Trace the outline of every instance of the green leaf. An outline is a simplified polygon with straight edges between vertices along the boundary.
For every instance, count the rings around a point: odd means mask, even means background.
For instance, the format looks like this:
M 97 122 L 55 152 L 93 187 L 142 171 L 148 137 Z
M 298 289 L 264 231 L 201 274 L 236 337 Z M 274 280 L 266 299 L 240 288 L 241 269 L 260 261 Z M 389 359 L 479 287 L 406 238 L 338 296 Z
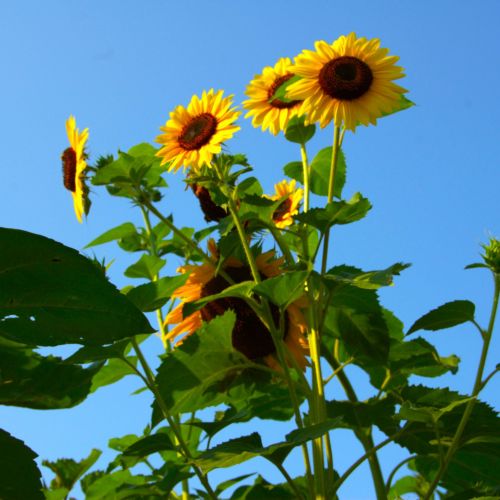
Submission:
M 183 316 L 186 317 L 198 310 L 208 303 L 221 299 L 230 297 L 234 297 L 243 299 L 249 297 L 250 294 L 255 284 L 253 281 L 244 281 L 227 287 L 220 293 L 204 297 L 194 302 L 185 303 L 183 307 Z
M 91 392 L 95 392 L 98 388 L 113 384 L 128 375 L 136 375 L 136 372 L 132 368 L 121 359 L 110 359 L 107 363 L 97 374 L 92 381 Z M 137 358 L 133 357 L 126 358 L 134 365 L 137 363 Z
M 348 224 L 357 221 L 365 217 L 367 213 L 371 208 L 370 201 L 357 192 L 348 202 L 343 201 L 335 202 L 326 205 L 325 208 L 314 208 L 305 213 L 298 214 L 294 217 L 301 222 L 305 223 L 317 228 L 322 232 L 326 232 L 330 226 Z
M 288 87 L 297 81 L 301 79 L 301 77 L 295 74 L 294 76 L 285 81 L 277 88 L 272 96 L 269 96 L 269 100 L 270 102 L 275 99 L 278 99 L 284 102 L 291 102 L 292 100 L 287 97 L 287 91 Z
M 140 457 L 144 457 L 160 451 L 171 450 L 176 450 L 176 448 L 167 434 L 163 433 L 159 433 L 147 436 L 140 439 L 124 450 L 124 455 L 127 455 Z
M 181 274 L 171 277 L 163 277 L 155 281 L 132 288 L 126 294 L 127 298 L 139 309 L 145 312 L 149 312 L 154 311 L 162 307 L 170 299 L 173 292 L 187 281 L 188 274 Z
M 395 483 L 392 486 L 388 494 L 388 500 L 400 500 L 404 494 L 411 493 L 422 493 L 420 486 L 420 482 L 418 477 L 414 476 L 406 476 L 401 478 Z
M 217 317 L 209 323 L 204 324 L 197 332 L 191 335 L 171 353 L 166 356 L 159 368 L 157 378 L 159 390 L 172 414 L 191 412 L 209 406 L 217 405 L 225 400 L 224 392 L 227 384 L 235 375 L 249 366 L 246 358 L 232 347 L 232 331 L 235 321 L 235 314 L 231 310 L 222 315 Z
M 41 474 L 34 460 L 38 455 L 23 443 L 24 442 L 12 436 L 7 432 L 0 428 L 0 498 L 7 500 L 43 500 L 44 496 L 42 492 Z
M 393 276 L 401 274 L 399 273 L 411 266 L 409 264 L 397 263 L 383 270 L 377 271 L 363 272 L 359 270 L 344 269 L 339 268 L 339 274 L 334 274 L 329 271 L 324 277 L 329 280 L 333 280 L 339 282 L 347 283 L 360 288 L 375 290 L 383 286 L 391 286 L 393 283 Z
M 39 409 L 66 408 L 74 406 L 84 400 L 89 393 L 92 379 L 101 367 L 103 363 L 97 363 L 85 369 L 78 365 L 66 364 L 61 358 L 50 356 L 44 357 L 21 345 L 5 341 L 0 338 L 0 357 L 2 364 L 0 371 L 0 404 Z
M 288 141 L 305 145 L 314 135 L 317 127 L 313 124 L 305 126 L 305 116 L 293 116 L 289 121 L 285 132 L 285 136 Z
M 147 481 L 145 476 L 134 475 L 128 470 L 122 470 L 104 475 L 93 482 L 88 486 L 86 494 L 86 500 L 96 500 L 109 499 L 118 500 L 126 497 L 119 494 L 120 490 L 136 485 L 144 485 Z
M 263 189 L 259 181 L 256 177 L 249 177 L 238 184 L 237 189 L 237 193 L 239 198 L 250 195 L 262 196 L 263 192 Z
M 383 310 L 380 305 L 375 291 L 363 289 L 328 280 L 324 280 L 325 285 L 330 289 L 330 303 L 325 320 L 325 325 L 328 331 L 343 341 L 349 354 L 355 358 L 354 362 L 366 367 L 372 367 L 387 363 L 389 352 L 390 337 Z M 339 266 L 334 269 L 334 274 L 343 270 L 356 270 L 347 266 Z
M 332 152 L 332 147 L 330 146 L 319 151 L 313 160 L 310 165 L 310 188 L 313 193 L 322 196 L 328 196 L 328 190 Z M 340 200 L 342 192 L 346 179 L 346 159 L 341 149 L 339 151 L 336 168 L 334 188 L 334 196 Z M 301 162 L 296 161 L 288 164 L 284 167 L 284 174 L 294 179 L 303 184 L 303 167 Z
M 90 363 L 96 361 L 107 360 L 113 358 L 122 358 L 126 348 L 130 343 L 128 339 L 120 341 L 108 346 L 84 346 L 64 361 L 65 363 L 78 364 Z
M 137 230 L 134 224 L 127 222 L 109 230 L 102 234 L 84 247 L 88 248 L 106 243 L 116 240 L 120 240 L 127 237 L 133 236 L 137 234 Z
M 388 116 L 395 113 L 412 107 L 416 105 L 414 103 L 403 95 L 401 94 L 398 102 L 396 103 L 395 103 L 394 107 L 391 111 L 383 113 L 382 117 L 383 116 Z
M 224 481 L 223 482 L 218 484 L 215 490 L 215 494 L 219 497 L 221 493 L 235 484 L 244 480 L 252 476 L 254 474 L 252 473 L 249 474 L 247 474 L 241 475 L 235 478 Z
M 266 279 L 254 287 L 254 292 L 266 298 L 281 308 L 285 307 L 303 295 L 304 295 L 304 284 L 310 273 L 306 271 L 295 271 L 286 273 L 276 277 Z
M 0 336 L 31 345 L 54 345 L 69 344 L 102 345 L 142 333 L 154 332 L 145 316 L 112 285 L 91 261 L 81 255 L 75 250 L 47 238 L 20 230 L 0 228 Z
M 431 311 L 423 316 L 414 323 L 408 331 L 407 335 L 419 330 L 430 330 L 434 331 L 448 328 L 470 321 L 474 321 L 475 305 L 471 302 L 467 300 L 456 300 L 458 301 L 449 302 Z
M 128 267 L 124 272 L 125 276 L 132 278 L 144 278 L 153 281 L 158 274 L 158 273 L 164 266 L 166 264 L 165 260 L 158 257 L 154 255 L 143 254 L 138 261 L 134 264 Z
M 95 463 L 99 458 L 102 452 L 97 449 L 93 449 L 90 453 L 88 457 L 79 461 L 78 462 L 72 459 L 65 458 L 54 461 L 43 460 L 42 465 L 46 466 L 55 474 L 55 478 L 51 482 L 51 489 L 64 488 L 71 491 L 76 483 Z

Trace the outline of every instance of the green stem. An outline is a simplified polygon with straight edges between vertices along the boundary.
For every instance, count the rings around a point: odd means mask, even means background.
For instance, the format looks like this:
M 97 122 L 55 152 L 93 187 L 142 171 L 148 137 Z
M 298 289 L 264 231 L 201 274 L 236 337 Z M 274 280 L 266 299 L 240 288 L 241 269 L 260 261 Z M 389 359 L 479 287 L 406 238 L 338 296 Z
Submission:
M 385 490 L 386 488 L 386 493 L 389 493 L 392 484 L 393 478 L 394 480 L 395 475 L 400 468 L 418 456 L 419 455 L 411 455 L 403 460 L 398 464 L 396 465 L 389 475 L 386 483 Z
M 305 144 L 301 144 L 300 147 L 302 164 L 303 168 L 303 174 L 304 196 L 304 204 L 303 211 L 306 212 L 309 210 L 310 202 L 310 170 L 308 162 L 307 153 Z
M 464 412 L 444 460 L 441 465 L 424 499 L 427 500 L 431 497 L 439 482 L 445 473 L 453 457 L 460 446 L 460 440 L 464 432 L 469 419 L 471 415 L 479 393 L 484 385 L 482 379 L 490 343 L 492 336 L 498 306 L 500 291 L 500 275 L 494 274 L 494 295 L 492 309 L 489 322 L 488 329 L 483 336 L 483 346 L 477 371 L 471 396 L 472 398 L 466 405 Z
M 335 188 L 335 174 L 337 167 L 337 162 L 340 146 L 340 127 L 334 126 L 333 136 L 332 159 L 330 166 L 330 177 L 328 181 L 328 191 L 327 202 L 328 204 L 332 202 Z M 323 244 L 323 255 L 321 261 L 321 275 L 325 274 L 326 269 L 328 262 L 328 246 L 330 242 L 330 228 L 328 228 L 325 233 L 325 238 Z
M 377 445 L 370 448 L 366 451 L 366 453 L 353 463 L 335 483 L 333 486 L 333 491 L 336 493 L 340 487 L 351 474 L 367 459 L 374 455 L 377 451 L 393 441 L 405 430 L 401 428 L 401 430 L 386 439 Z M 386 500 L 387 498 L 384 488 L 384 493 L 382 497 L 376 497 Z
M 206 476 L 196 464 L 192 455 L 173 417 L 170 413 L 167 406 L 156 385 L 153 373 L 138 344 L 134 336 L 132 339 L 132 344 L 143 370 L 148 383 L 148 387 L 152 392 L 159 407 L 173 432 L 185 458 L 190 462 L 194 471 L 207 492 L 210 498 L 217 500 L 217 496 L 211 487 Z
M 283 465 L 278 462 L 273 462 L 273 463 L 280 471 L 294 492 L 298 500 L 302 500 L 304 498 L 302 494 L 291 477 L 283 466 Z
M 271 234 L 275 240 L 284 256 L 288 265 L 292 265 L 296 263 L 291 252 L 283 238 L 280 231 L 276 226 L 270 225 L 269 230 Z

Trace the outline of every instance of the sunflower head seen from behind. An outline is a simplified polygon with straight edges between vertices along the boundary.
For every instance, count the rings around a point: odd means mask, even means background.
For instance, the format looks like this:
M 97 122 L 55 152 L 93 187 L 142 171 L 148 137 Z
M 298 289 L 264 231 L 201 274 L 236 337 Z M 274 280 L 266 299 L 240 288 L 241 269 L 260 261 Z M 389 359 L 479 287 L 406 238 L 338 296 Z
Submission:
M 291 99 L 303 99 L 300 112 L 306 114 L 308 123 L 319 122 L 322 129 L 333 120 L 336 126 L 341 126 L 354 131 L 358 124 L 376 124 L 376 119 L 401 108 L 402 95 L 407 91 L 393 82 L 404 76 L 402 67 L 395 65 L 399 58 L 388 54 L 388 49 L 381 48 L 379 39 L 358 38 L 353 32 L 347 36 L 341 36 L 331 44 L 321 41 L 316 42 L 315 51 L 305 50 L 297 56 L 291 70 L 302 78 L 287 88 L 287 96 Z
M 177 171 L 180 167 L 197 169 L 211 162 L 213 155 L 220 153 L 222 143 L 232 137 L 241 127 L 234 124 L 240 114 L 232 105 L 232 96 L 223 97 L 223 90 L 216 92 L 212 89 L 207 92 L 203 91 L 201 98 L 197 96 L 193 96 L 187 108 L 179 106 L 170 114 L 170 118 L 161 129 L 162 133 L 155 140 L 162 145 L 157 155 L 162 158 L 162 164 L 168 163 L 168 171 Z
M 88 128 L 84 129 L 81 134 L 76 126 L 76 121 L 73 115 L 66 120 L 66 130 L 70 146 L 64 150 L 61 156 L 63 172 L 63 178 L 64 186 L 71 192 L 73 199 L 75 213 L 79 222 L 82 222 L 82 216 L 88 214 L 90 206 L 90 201 L 88 195 L 89 190 L 85 183 L 85 170 L 87 166 L 86 160 L 87 156 L 85 148 L 89 133 Z
M 269 331 L 249 305 L 242 299 L 234 297 L 227 297 L 210 301 L 199 310 L 185 317 L 183 315 L 184 304 L 220 293 L 231 284 L 220 274 L 216 274 L 217 262 L 217 250 L 212 240 L 210 247 L 215 262 L 198 265 L 186 265 L 177 270 L 182 273 L 189 273 L 186 283 L 177 289 L 171 296 L 181 302 L 166 316 L 165 324 L 172 326 L 165 339 L 171 342 L 192 334 L 201 327 L 203 321 L 209 321 L 231 309 L 236 313 L 236 320 L 232 334 L 232 346 L 252 361 L 261 359 L 271 367 L 278 368 L 275 346 Z M 298 304 L 292 304 L 286 309 L 284 342 L 297 364 L 303 368 L 306 366 L 307 342 L 305 338 L 306 322 Z M 276 259 L 273 251 L 258 254 L 256 261 L 262 280 L 281 274 L 282 259 Z M 253 280 L 250 268 L 231 256 L 223 265 L 224 274 L 235 283 Z M 279 309 L 271 304 L 271 311 L 276 325 L 279 321 Z
M 249 99 L 243 103 L 244 108 L 249 110 L 245 117 L 252 117 L 252 124 L 255 128 L 261 126 L 264 131 L 268 129 L 273 135 L 277 135 L 279 131 L 285 131 L 289 120 L 298 113 L 302 100 L 285 100 L 278 98 L 275 94 L 280 87 L 295 75 L 290 71 L 291 63 L 290 58 L 282 58 L 272 67 L 268 66 L 263 69 L 262 74 L 256 76 L 250 83 L 245 92 Z

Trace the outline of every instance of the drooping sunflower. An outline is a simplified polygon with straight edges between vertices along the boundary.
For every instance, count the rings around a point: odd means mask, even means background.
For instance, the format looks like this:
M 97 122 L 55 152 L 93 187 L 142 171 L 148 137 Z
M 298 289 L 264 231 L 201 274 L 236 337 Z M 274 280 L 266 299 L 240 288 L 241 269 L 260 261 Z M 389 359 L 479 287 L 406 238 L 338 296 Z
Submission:
M 71 115 L 66 122 L 66 130 L 70 146 L 64 150 L 61 156 L 63 171 L 63 179 L 64 185 L 72 194 L 74 204 L 74 208 L 77 219 L 81 223 L 83 214 L 88 214 L 90 206 L 90 201 L 88 195 L 89 190 L 85 183 L 85 170 L 87 166 L 86 160 L 87 156 L 85 149 L 89 134 L 88 127 L 80 133 L 77 127 L 75 118 Z
M 283 180 L 275 185 L 275 195 L 265 197 L 276 201 L 286 197 L 274 212 L 273 215 L 273 220 L 276 226 L 281 229 L 293 224 L 293 216 L 297 214 L 300 203 L 303 197 L 303 188 L 296 188 L 296 181 L 294 180 L 289 181 Z
M 289 58 L 280 58 L 274 67 L 268 66 L 263 69 L 262 74 L 258 75 L 251 81 L 244 93 L 251 99 L 243 102 L 243 107 L 249 110 L 245 117 L 252 117 L 252 125 L 257 128 L 261 126 L 264 131 L 268 129 L 273 135 L 277 135 L 280 130 L 285 131 L 289 120 L 298 113 L 302 100 L 295 100 L 285 101 L 274 96 L 279 87 L 292 78 L 295 75 L 290 70 L 292 62 Z
M 291 70 L 302 78 L 287 88 L 287 96 L 292 99 L 304 99 L 299 111 L 307 116 L 307 123 L 319 122 L 322 129 L 332 121 L 337 125 L 353 131 L 358 124 L 375 124 L 378 118 L 399 108 L 402 94 L 408 91 L 392 82 L 404 76 L 403 69 L 395 64 L 400 58 L 388 55 L 388 49 L 380 48 L 380 39 L 357 38 L 354 32 L 341 37 L 331 44 L 321 41 L 316 42 L 315 51 L 305 50 L 297 56 Z
M 208 303 L 199 310 L 185 317 L 182 312 L 185 303 L 219 293 L 231 285 L 221 276 L 215 274 L 217 264 L 215 258 L 216 252 L 213 241 L 208 245 L 214 258 L 214 264 L 207 263 L 200 265 L 186 265 L 179 268 L 177 272 L 190 273 L 187 281 L 173 293 L 172 297 L 181 301 L 165 318 L 165 325 L 175 325 L 166 336 L 166 340 L 180 340 L 190 335 L 200 328 L 203 321 L 209 321 L 231 308 L 236 313 L 236 320 L 232 334 L 232 346 L 251 360 L 263 359 L 270 367 L 278 369 L 279 365 L 275 356 L 275 348 L 271 334 L 255 313 L 243 299 L 233 297 L 218 299 Z M 305 368 L 307 361 L 306 321 L 298 304 L 291 304 L 286 310 L 284 342 L 300 367 Z M 278 276 L 281 272 L 280 267 L 284 259 L 274 259 L 274 251 L 269 251 L 259 255 L 256 260 L 262 279 Z M 224 265 L 224 271 L 236 283 L 253 279 L 249 267 L 231 257 Z M 279 321 L 279 310 L 272 304 L 271 309 L 275 322 Z
M 201 98 L 197 96 L 193 96 L 187 108 L 179 106 L 170 114 L 170 118 L 163 127 L 159 128 L 164 132 L 156 138 L 156 141 L 164 146 L 158 151 L 157 155 L 162 158 L 162 165 L 169 162 L 168 171 L 176 171 L 182 166 L 196 169 L 211 162 L 213 155 L 221 152 L 221 144 L 232 137 L 241 127 L 234 124 L 241 113 L 232 106 L 232 96 L 223 97 L 223 90 L 216 92 L 212 89 L 207 92 L 203 91 Z

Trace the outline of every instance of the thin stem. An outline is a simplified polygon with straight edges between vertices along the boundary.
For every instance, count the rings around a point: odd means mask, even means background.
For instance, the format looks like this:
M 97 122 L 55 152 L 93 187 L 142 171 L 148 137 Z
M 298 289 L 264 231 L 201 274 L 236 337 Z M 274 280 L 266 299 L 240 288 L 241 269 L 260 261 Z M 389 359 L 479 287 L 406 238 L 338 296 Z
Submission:
M 471 395 L 472 399 L 467 403 L 460 422 L 449 448 L 445 458 L 428 490 L 424 500 L 428 500 L 432 495 L 446 471 L 454 455 L 459 448 L 461 439 L 477 399 L 477 397 L 483 386 L 482 379 L 490 343 L 492 336 L 498 306 L 500 291 L 500 275 L 494 274 L 494 295 L 488 328 L 483 337 L 483 346 L 477 371 L 472 393 Z
M 484 380 L 481 385 L 480 391 L 481 389 L 481 392 L 484 388 L 493 377 L 495 375 L 500 371 L 500 365 L 497 365 L 497 366 Z
M 283 466 L 283 465 L 278 462 L 273 462 L 273 463 L 280 471 L 294 492 L 296 496 L 297 499 L 300 500 L 304 498 L 303 495 L 297 487 L 295 483 L 291 477 Z
M 178 443 L 182 450 L 183 454 L 191 463 L 192 467 L 208 494 L 213 500 L 217 500 L 217 496 L 211 487 L 206 476 L 196 464 L 187 445 L 184 440 L 182 434 L 163 399 L 156 385 L 152 371 L 139 346 L 134 336 L 132 338 L 132 344 L 147 379 L 149 388 L 152 392 L 158 405 L 174 434 Z
M 310 170 L 308 162 L 307 153 L 305 144 L 301 144 L 300 147 L 302 164 L 303 168 L 303 174 L 304 196 L 304 204 L 303 211 L 307 212 L 309 209 L 310 200 L 309 202 L 310 195 Z
M 271 234 L 275 240 L 284 256 L 286 260 L 288 265 L 292 265 L 296 263 L 291 252 L 283 238 L 279 230 L 276 226 L 270 225 L 269 230 Z
M 389 437 L 377 445 L 372 447 L 366 451 L 366 453 L 353 463 L 335 483 L 333 487 L 333 491 L 337 492 L 340 487 L 345 481 L 365 460 L 374 455 L 377 451 L 393 441 L 406 429 L 404 428 L 399 431 L 393 435 Z M 386 499 L 385 490 L 385 485 L 384 487 L 384 495 L 382 498 Z
M 340 147 L 340 127 L 336 126 L 334 128 L 334 133 L 331 162 L 327 198 L 327 203 L 329 204 L 333 201 L 334 194 L 336 166 Z M 324 240 L 322 260 L 321 272 L 322 276 L 326 272 L 328 257 L 328 251 L 330 236 L 330 229 L 329 227 L 325 233 Z
M 343 370 L 343 369 L 354 361 L 354 358 L 350 358 L 347 360 L 338 366 L 339 367 L 334 370 L 331 375 L 324 380 L 324 386 L 326 386 L 331 380 L 337 376 L 339 372 Z
M 392 484 L 393 478 L 394 480 L 395 475 L 400 468 L 418 456 L 419 455 L 411 455 L 403 460 L 398 464 L 396 465 L 389 475 L 386 484 L 385 488 L 387 493 L 389 493 Z

